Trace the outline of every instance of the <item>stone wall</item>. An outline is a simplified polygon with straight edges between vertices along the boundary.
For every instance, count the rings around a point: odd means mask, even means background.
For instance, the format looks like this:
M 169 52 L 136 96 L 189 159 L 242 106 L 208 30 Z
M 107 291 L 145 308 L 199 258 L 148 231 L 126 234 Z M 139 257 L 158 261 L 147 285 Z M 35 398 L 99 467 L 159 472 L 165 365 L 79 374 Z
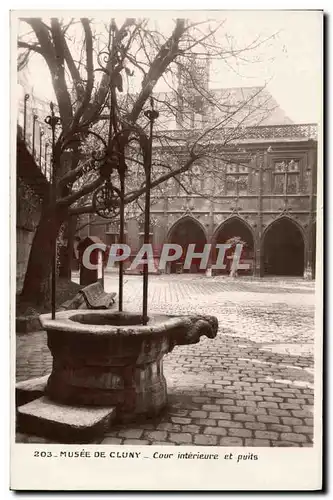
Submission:
M 16 247 L 17 251 L 16 258 L 17 265 L 16 270 L 16 293 L 20 293 L 22 289 L 32 243 L 36 228 L 39 222 L 41 211 L 41 202 L 40 197 L 36 195 L 32 189 L 19 177 L 17 179 L 17 209 L 16 232 Z

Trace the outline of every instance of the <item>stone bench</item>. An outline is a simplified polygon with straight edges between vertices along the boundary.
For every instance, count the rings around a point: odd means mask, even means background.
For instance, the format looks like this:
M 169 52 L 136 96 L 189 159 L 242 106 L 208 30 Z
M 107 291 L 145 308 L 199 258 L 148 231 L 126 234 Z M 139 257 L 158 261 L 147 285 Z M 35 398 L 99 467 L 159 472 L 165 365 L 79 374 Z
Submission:
M 61 305 L 60 310 L 87 309 L 109 309 L 115 302 L 116 293 L 109 293 L 105 292 L 102 283 L 99 281 L 94 283 L 87 286 L 79 291 L 77 295 L 72 299 L 67 301 Z

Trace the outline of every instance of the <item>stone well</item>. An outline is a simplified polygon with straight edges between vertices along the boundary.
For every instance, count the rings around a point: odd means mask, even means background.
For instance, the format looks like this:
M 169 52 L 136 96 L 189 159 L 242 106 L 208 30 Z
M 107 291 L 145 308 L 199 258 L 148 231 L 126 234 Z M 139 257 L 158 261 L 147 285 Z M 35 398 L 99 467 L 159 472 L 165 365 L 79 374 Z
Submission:
M 45 389 L 45 394 L 51 401 L 65 405 L 112 406 L 116 408 L 116 418 L 121 421 L 135 418 L 141 415 L 154 415 L 163 409 L 167 402 L 167 386 L 163 371 L 163 356 L 172 351 L 176 345 L 193 344 L 199 342 L 201 335 L 212 339 L 216 336 L 218 327 L 217 318 L 210 316 L 175 316 L 150 314 L 147 325 L 142 326 L 142 317 L 138 314 L 125 312 L 81 310 L 75 311 L 59 311 L 53 321 L 50 314 L 41 315 L 40 320 L 47 333 L 48 345 L 53 357 L 53 368 Z

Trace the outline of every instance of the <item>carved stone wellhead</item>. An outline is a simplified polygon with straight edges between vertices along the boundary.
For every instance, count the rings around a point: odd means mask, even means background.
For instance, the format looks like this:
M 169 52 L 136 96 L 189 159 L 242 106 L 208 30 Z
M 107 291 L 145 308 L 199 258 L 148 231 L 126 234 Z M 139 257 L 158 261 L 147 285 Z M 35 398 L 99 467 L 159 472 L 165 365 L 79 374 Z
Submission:
M 49 314 L 40 316 L 42 325 L 47 331 L 48 345 L 53 357 L 53 369 L 48 381 L 45 393 L 50 400 L 63 404 L 74 405 L 102 406 L 111 405 L 116 407 L 118 420 L 127 420 L 142 415 L 153 415 L 162 410 L 167 404 L 167 386 L 163 371 L 163 356 L 172 351 L 175 346 L 198 343 L 203 335 L 211 339 L 216 338 L 218 327 L 217 318 L 210 316 L 175 316 L 150 314 L 147 325 L 141 325 L 142 318 L 139 314 L 124 312 L 81 310 L 83 311 L 60 311 L 54 321 Z

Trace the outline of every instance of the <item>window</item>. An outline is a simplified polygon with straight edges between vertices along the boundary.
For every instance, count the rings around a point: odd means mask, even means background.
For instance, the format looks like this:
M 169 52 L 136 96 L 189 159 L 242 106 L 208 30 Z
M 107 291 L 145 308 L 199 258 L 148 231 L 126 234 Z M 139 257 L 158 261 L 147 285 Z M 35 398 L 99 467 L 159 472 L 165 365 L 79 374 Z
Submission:
M 226 194 L 234 194 L 237 196 L 247 194 L 248 190 L 248 167 L 243 165 L 233 164 L 228 164 L 226 167 Z
M 231 193 L 236 191 L 236 178 L 233 176 L 229 175 L 227 176 L 226 185 L 227 193 Z
M 296 194 L 298 191 L 298 175 L 296 172 L 295 174 L 291 174 L 287 175 L 287 194 Z
M 274 177 L 274 183 L 273 190 L 274 194 L 283 194 L 284 190 L 284 175 L 282 175 L 276 174 Z
M 299 189 L 299 165 L 298 161 L 292 160 L 282 161 L 275 162 L 274 166 L 273 177 L 274 175 L 273 184 L 273 194 L 294 194 L 298 193 Z

